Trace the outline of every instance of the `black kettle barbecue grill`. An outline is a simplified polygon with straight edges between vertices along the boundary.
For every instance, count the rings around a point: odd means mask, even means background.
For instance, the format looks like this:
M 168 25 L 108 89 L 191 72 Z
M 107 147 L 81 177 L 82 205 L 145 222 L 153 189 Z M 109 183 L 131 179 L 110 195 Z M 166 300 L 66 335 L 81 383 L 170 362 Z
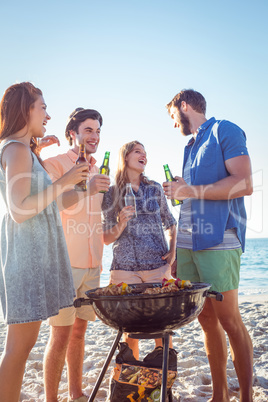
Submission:
M 147 287 L 162 287 L 160 283 L 144 283 L 128 285 L 132 288 L 132 293 L 124 295 L 111 296 L 96 294 L 97 288 L 86 292 L 87 298 L 76 299 L 74 303 L 75 307 L 79 307 L 82 305 L 92 305 L 97 316 L 107 325 L 119 331 L 110 350 L 88 402 L 93 402 L 105 374 L 121 337 L 124 332 L 130 333 L 131 337 L 140 339 L 163 338 L 163 351 L 162 382 L 160 400 L 162 402 L 166 402 L 169 347 L 169 339 L 172 334 L 172 330 L 177 329 L 191 322 L 199 315 L 203 308 L 206 297 L 212 297 L 220 301 L 224 300 L 221 293 L 209 291 L 211 285 L 207 283 L 192 283 L 193 287 L 189 288 L 181 289 L 177 292 L 156 294 L 141 294 Z

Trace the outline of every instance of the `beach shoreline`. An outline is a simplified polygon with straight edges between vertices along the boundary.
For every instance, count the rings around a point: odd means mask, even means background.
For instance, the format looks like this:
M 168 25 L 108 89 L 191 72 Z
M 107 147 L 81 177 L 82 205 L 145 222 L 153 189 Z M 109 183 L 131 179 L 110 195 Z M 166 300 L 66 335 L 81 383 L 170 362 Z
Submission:
M 173 338 L 173 347 L 178 353 L 178 376 L 173 386 L 173 400 L 183 402 L 193 401 L 206 402 L 211 396 L 211 377 L 203 342 L 203 335 L 197 319 L 193 322 L 175 331 Z M 252 296 L 240 296 L 239 301 L 242 318 L 250 334 L 254 348 L 254 377 L 253 381 L 254 401 L 261 402 L 268 400 L 268 341 L 267 337 L 268 319 L 268 295 L 254 295 Z M 98 319 L 89 323 L 85 339 L 85 352 L 83 372 L 83 388 L 86 394 L 90 395 L 116 335 L 117 331 L 107 326 Z M 33 402 L 44 401 L 43 370 L 43 356 L 49 335 L 49 325 L 43 321 L 37 342 L 31 352 L 26 367 L 21 394 L 20 402 Z M 239 397 L 238 383 L 229 352 L 227 368 L 228 382 L 231 402 L 239 402 Z M 115 363 L 115 356 L 114 356 L 101 385 L 95 400 L 97 402 L 103 402 L 107 399 L 109 388 L 110 375 Z M 67 374 L 65 365 L 59 388 L 59 401 L 64 402 L 68 401 Z M 140 359 L 154 349 L 154 340 L 141 340 L 140 345 Z M 4 343 L 6 326 L 1 322 L 0 327 L 0 343 L 2 352 Z
M 261 294 L 249 294 L 251 295 L 245 294 L 247 295 L 242 294 L 238 294 L 238 299 L 239 305 L 246 302 L 255 303 L 263 303 L 268 302 L 268 293 L 265 293 Z

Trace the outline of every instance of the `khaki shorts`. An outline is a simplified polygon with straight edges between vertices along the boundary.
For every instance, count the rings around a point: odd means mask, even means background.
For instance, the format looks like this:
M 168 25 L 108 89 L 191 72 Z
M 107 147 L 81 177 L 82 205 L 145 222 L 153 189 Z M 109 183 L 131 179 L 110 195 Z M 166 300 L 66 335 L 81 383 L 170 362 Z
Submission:
M 162 282 L 163 278 L 171 279 L 171 268 L 169 264 L 165 264 L 165 265 L 159 268 L 151 270 L 139 271 L 112 270 L 110 276 L 110 283 L 117 284 L 123 282 L 128 284 L 143 283 L 153 283 Z
M 85 292 L 100 286 L 100 279 L 101 267 L 95 268 L 88 268 L 84 269 L 78 268 L 72 268 L 73 279 L 76 292 L 76 298 L 85 297 Z M 73 325 L 76 317 L 88 321 L 95 321 L 95 313 L 91 305 L 86 305 L 78 308 L 72 307 L 68 307 L 60 310 L 59 314 L 48 319 L 48 323 L 53 326 L 66 326 Z
M 212 250 L 194 251 L 186 249 L 177 248 L 177 275 L 180 279 L 187 280 L 187 279 L 193 282 L 203 282 L 212 284 L 210 290 L 221 292 L 238 289 L 240 274 L 240 257 L 242 253 L 241 248 L 229 250 Z

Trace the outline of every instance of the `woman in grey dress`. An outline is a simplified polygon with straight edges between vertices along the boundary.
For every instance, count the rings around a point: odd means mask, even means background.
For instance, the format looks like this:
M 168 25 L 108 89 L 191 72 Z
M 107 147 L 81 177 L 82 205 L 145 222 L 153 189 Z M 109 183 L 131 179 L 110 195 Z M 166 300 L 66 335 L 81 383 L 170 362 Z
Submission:
M 36 341 L 42 320 L 57 314 L 60 309 L 73 304 L 74 290 L 70 263 L 57 205 L 55 200 L 61 198 L 61 204 L 70 206 L 86 194 L 78 195 L 75 190 L 64 192 L 67 186 L 73 185 L 88 177 L 88 167 L 87 163 L 76 166 L 53 184 L 34 151 L 38 139 L 44 136 L 46 123 L 50 118 L 46 110 L 46 105 L 41 91 L 30 83 L 25 82 L 11 86 L 6 90 L 0 105 L 0 191 L 6 208 L 1 225 L 0 272 L 0 291 L 3 314 L 7 327 L 6 345 L 0 363 L 0 401 L 18 402 L 26 361 L 30 352 Z

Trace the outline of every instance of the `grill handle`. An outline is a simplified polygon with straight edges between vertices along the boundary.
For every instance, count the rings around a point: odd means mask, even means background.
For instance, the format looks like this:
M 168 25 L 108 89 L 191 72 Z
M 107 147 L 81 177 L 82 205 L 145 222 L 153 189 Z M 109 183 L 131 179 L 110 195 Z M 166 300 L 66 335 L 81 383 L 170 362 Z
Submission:
M 82 306 L 83 305 L 91 305 L 93 302 L 89 299 L 81 298 L 77 298 L 79 299 L 75 299 L 73 304 L 74 306 L 74 307 L 78 308 Z
M 208 291 L 206 295 L 206 297 L 213 298 L 217 300 L 215 301 L 223 301 L 224 297 L 225 296 L 221 293 L 214 291 Z

